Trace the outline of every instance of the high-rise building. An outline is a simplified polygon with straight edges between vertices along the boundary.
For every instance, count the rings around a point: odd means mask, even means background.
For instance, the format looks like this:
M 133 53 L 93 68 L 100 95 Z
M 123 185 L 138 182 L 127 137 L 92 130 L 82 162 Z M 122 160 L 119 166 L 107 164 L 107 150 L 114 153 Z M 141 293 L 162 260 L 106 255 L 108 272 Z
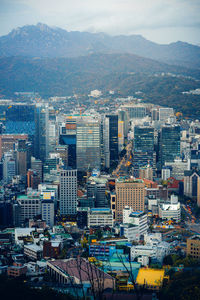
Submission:
M 145 186 L 142 180 L 137 180 L 133 178 L 129 178 L 131 179 L 118 179 L 116 183 L 116 220 L 118 221 L 122 221 L 123 217 L 123 209 L 127 206 L 131 207 L 134 211 L 144 211 L 144 202 Z
M 95 205 L 95 207 L 99 208 L 101 207 L 105 207 L 106 203 L 105 189 L 106 187 L 104 183 L 100 183 L 93 181 L 91 181 L 87 183 L 87 198 L 91 198 L 94 197 Z
M 115 164 L 118 160 L 118 115 L 106 115 L 104 121 L 104 149 L 105 161 L 105 165 L 108 169 L 114 162 Z
M 94 119 L 90 118 L 86 118 L 82 119 L 81 117 L 81 119 L 77 121 L 77 141 L 76 145 L 77 165 L 77 170 L 80 171 L 84 171 L 96 169 L 100 169 L 101 164 L 100 149 L 100 124 L 99 120 Z
M 29 169 L 27 173 L 27 184 L 28 188 L 37 189 L 39 184 L 41 183 L 41 179 L 39 175 L 38 176 L 37 172 L 30 169 Z
M 194 169 L 192 170 L 185 170 L 184 173 L 184 192 L 185 196 L 189 197 L 195 201 L 197 201 L 197 204 L 199 208 L 200 206 L 200 172 Z
M 124 132 L 124 123 L 123 121 L 119 121 L 118 124 L 118 151 L 121 152 L 124 148 L 124 137 L 125 139 Z
M 55 150 L 55 148 L 58 143 L 58 139 L 57 128 L 56 123 L 51 120 L 50 122 L 49 120 L 49 152 L 54 152 Z
M 164 122 L 166 122 L 168 118 L 171 118 L 169 117 L 174 116 L 174 112 L 173 108 L 163 107 L 161 108 L 159 108 L 159 121 Z
M 200 260 L 200 235 L 195 235 L 187 239 L 187 255 L 192 257 L 193 258 L 197 260 Z
M 149 151 L 154 151 L 154 129 L 153 127 L 145 126 L 135 126 L 134 129 L 134 151 L 144 151 L 142 152 Z
M 147 179 L 152 181 L 153 179 L 153 168 L 149 165 L 151 164 L 149 164 L 145 166 L 140 168 L 139 171 L 139 178 L 143 179 Z
M 57 145 L 55 148 L 55 152 L 59 154 L 61 159 L 62 159 L 62 162 L 65 168 L 66 167 L 68 166 L 68 145 Z
M 28 141 L 28 135 L 24 134 L 3 134 L 5 135 L 0 135 L 0 159 L 1 159 L 4 153 L 10 151 L 15 150 L 15 145 L 18 141 L 19 140 L 23 140 Z
M 42 220 L 46 221 L 47 222 L 45 223 L 51 227 L 53 227 L 54 223 L 54 201 L 52 200 L 42 200 Z
M 165 165 L 165 162 L 172 162 L 177 158 L 175 157 L 180 157 L 180 126 L 178 125 L 174 125 L 172 126 L 163 126 L 160 133 L 159 138 L 159 159 L 160 163 L 159 167 L 161 170 L 161 167 Z
M 28 150 L 27 148 L 26 141 L 24 140 L 18 140 L 16 154 L 16 167 L 17 174 L 22 176 L 25 177 L 27 173 L 27 160 L 28 156 L 27 154 Z
M 43 161 L 48 157 L 49 149 L 49 116 L 48 105 L 46 104 L 37 104 L 35 108 L 35 131 L 34 150 L 34 156 L 38 159 L 39 159 Z
M 0 104 L 0 118 L 5 126 L 5 133 L 8 134 L 27 134 L 30 138 L 32 141 L 35 132 L 34 111 L 34 106 L 33 104 L 29 104 L 10 102 L 11 103 L 4 104 Z
M 120 121 L 123 122 L 123 127 L 124 137 L 126 138 L 128 134 L 129 126 L 129 119 L 128 112 L 125 110 L 122 110 L 118 111 L 118 118 L 120 123 Z
M 41 160 L 39 159 L 37 159 L 33 157 L 31 157 L 31 170 L 35 171 L 39 177 L 40 178 L 40 182 L 42 182 L 43 174 L 42 167 L 43 165 Z
M 199 144 L 197 149 L 191 149 L 189 153 L 190 153 L 189 158 L 190 169 L 194 168 L 199 169 L 200 169 L 200 144 Z
M 13 218 L 12 209 L 12 205 L 11 201 L 4 201 L 0 200 L 0 227 L 4 228 L 6 227 L 13 226 Z
M 21 195 L 17 196 L 17 201 L 20 206 L 21 210 L 21 222 L 23 222 L 27 220 L 28 219 L 32 219 L 36 216 L 41 214 L 41 201 L 40 192 L 32 190 L 31 190 L 27 192 L 27 195 Z
M 15 161 L 13 157 L 13 153 L 11 152 L 6 152 L 8 153 L 4 153 L 3 164 L 3 178 L 6 183 L 10 183 L 11 182 L 14 175 L 16 175 L 16 165 Z
M 77 170 L 74 170 L 70 168 L 67 168 L 60 171 L 60 211 L 61 215 L 75 215 L 77 211 Z
M 124 105 L 121 107 L 124 111 L 124 108 L 128 113 L 130 119 L 140 119 L 145 117 L 146 115 L 146 108 L 145 106 L 133 104 L 134 105 Z
M 59 138 L 59 144 L 64 146 L 64 145 L 68 147 L 68 166 L 74 169 L 76 169 L 76 119 L 71 117 L 72 118 L 67 118 L 66 123 L 60 127 Z
M 143 151 L 139 150 L 141 151 L 135 151 L 133 157 L 133 161 L 132 166 L 133 164 L 133 170 L 132 175 L 137 178 L 140 177 L 139 174 L 139 170 L 144 167 L 148 165 L 153 169 L 153 177 L 155 176 L 156 166 L 156 152 L 148 151 Z

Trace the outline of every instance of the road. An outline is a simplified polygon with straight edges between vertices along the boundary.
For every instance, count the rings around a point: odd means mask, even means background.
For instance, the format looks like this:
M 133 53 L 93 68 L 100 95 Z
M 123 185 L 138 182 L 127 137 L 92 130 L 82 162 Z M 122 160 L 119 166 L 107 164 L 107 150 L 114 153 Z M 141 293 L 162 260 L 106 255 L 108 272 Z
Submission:
M 132 141 L 129 141 L 126 147 L 126 153 L 124 157 L 122 158 L 117 167 L 113 172 L 112 175 L 115 177 L 123 176 L 128 175 L 129 165 L 131 164 L 132 156 Z

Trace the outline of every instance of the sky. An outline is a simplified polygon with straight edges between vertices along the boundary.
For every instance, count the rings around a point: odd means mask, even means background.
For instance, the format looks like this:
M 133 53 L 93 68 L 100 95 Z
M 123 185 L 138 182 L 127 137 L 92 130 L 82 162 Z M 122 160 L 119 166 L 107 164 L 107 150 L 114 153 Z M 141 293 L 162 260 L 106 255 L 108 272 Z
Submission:
M 80 31 L 99 32 L 104 32 L 113 35 L 123 34 L 127 35 L 136 34 L 141 34 L 146 38 L 157 43 L 166 44 L 180 40 L 194 44 L 200 45 L 200 0 L 0 0 L 0 36 L 8 34 L 12 29 L 26 25 L 36 25 L 38 22 L 72 31 L 76 30 Z

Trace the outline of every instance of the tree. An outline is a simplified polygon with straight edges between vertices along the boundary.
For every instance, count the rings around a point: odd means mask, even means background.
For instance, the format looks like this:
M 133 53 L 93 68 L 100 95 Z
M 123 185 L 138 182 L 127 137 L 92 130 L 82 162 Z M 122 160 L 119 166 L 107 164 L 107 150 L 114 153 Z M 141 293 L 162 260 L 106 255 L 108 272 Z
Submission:
M 159 299 L 163 300 L 167 300 L 169 299 L 174 300 L 176 299 L 183 300 L 200 299 L 200 284 L 199 286 L 200 271 L 198 270 L 191 270 L 191 271 L 176 273 L 172 276 L 170 283 L 167 286 L 163 287 L 160 293 L 160 297 Z

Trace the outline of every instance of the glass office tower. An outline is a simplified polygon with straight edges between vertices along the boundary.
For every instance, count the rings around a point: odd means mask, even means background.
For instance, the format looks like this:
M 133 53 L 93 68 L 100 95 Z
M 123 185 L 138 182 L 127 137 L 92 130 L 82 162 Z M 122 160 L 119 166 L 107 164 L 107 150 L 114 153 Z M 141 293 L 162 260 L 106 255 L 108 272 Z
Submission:
M 154 151 L 154 128 L 145 126 L 135 126 L 134 129 L 134 151 Z
M 93 168 L 100 169 L 101 160 L 100 153 L 100 121 L 89 117 L 85 118 L 82 118 L 77 121 L 76 149 L 77 163 L 77 170 L 80 171 L 85 171 L 91 170 L 95 169 Z
M 44 162 L 47 157 L 48 159 L 49 147 L 49 126 L 48 122 L 49 120 L 49 116 L 48 105 L 46 104 L 36 104 L 35 111 L 35 130 L 34 149 L 34 156 L 38 159 L 42 160 Z
M 114 163 L 118 161 L 118 119 L 118 115 L 106 115 L 104 121 L 104 146 L 105 162 L 105 166 L 108 168 Z
M 159 158 L 161 168 L 163 165 L 164 167 L 165 162 L 173 162 L 175 158 L 180 156 L 180 126 L 176 125 L 172 125 L 174 126 L 165 126 L 161 129 L 159 137 Z

